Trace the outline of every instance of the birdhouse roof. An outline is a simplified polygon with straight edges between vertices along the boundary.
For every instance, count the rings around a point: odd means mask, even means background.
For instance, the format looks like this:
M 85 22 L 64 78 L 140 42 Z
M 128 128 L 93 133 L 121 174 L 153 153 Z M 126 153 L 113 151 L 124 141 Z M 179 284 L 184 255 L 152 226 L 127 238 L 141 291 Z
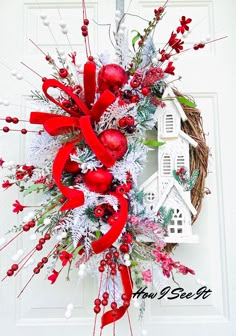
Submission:
M 177 99 L 173 99 L 173 101 L 172 101 L 176 108 L 179 113 L 182 120 L 185 121 L 188 119 L 181 105 L 178 101 Z M 167 86 L 164 92 L 162 97 L 165 98 L 169 97 L 168 96 L 173 98 L 174 96 L 175 98 L 175 95 L 172 88 L 168 86 Z
M 166 188 L 163 194 L 159 200 L 155 208 L 156 211 L 158 211 L 162 205 L 163 205 L 169 194 L 172 188 L 176 188 L 177 191 L 193 215 L 195 215 L 198 213 L 189 199 L 188 196 L 183 190 L 179 184 L 175 179 L 173 182 L 172 180 Z

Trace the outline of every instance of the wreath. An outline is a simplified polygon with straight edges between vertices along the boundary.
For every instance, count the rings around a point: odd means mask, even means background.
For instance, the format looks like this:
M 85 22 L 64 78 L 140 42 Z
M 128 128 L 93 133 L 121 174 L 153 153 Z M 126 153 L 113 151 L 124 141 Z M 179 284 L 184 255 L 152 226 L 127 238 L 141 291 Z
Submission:
M 194 270 L 169 257 L 174 245 L 165 243 L 173 213 L 171 208 L 148 207 L 145 192 L 138 187 L 138 178 L 145 166 L 148 152 L 151 148 L 163 146 L 164 142 L 146 139 L 146 131 L 155 127 L 158 116 L 166 107 L 164 92 L 170 87 L 174 94 L 170 99 L 179 103 L 188 119 L 181 122 L 181 129 L 199 145 L 190 149 L 190 171 L 183 166 L 172 172 L 180 187 L 191 192 L 191 201 L 196 210 L 191 222 L 196 220 L 201 208 L 202 198 L 206 192 L 205 183 L 209 150 L 206 144 L 201 115 L 193 100 L 174 88 L 172 78 L 175 74 L 175 66 L 171 58 L 185 52 L 183 37 L 189 30 L 192 19 L 182 16 L 178 25 L 163 48 L 156 48 L 153 39 L 153 32 L 165 15 L 166 5 L 154 10 L 154 15 L 142 33 L 136 31 L 130 47 L 127 30 L 124 24 L 125 15 L 116 14 L 117 29 L 114 33 L 114 42 L 117 62 L 111 61 L 105 53 L 92 57 L 89 39 L 89 22 L 83 1 L 83 21 L 81 32 L 84 39 L 87 60 L 81 70 L 76 52 L 67 55 L 57 50 L 57 59 L 39 48 L 36 43 L 30 41 L 41 51 L 53 72 L 50 78 L 42 77 L 42 90 L 32 91 L 31 98 L 38 108 L 29 114 L 29 125 L 37 125 L 38 129 L 12 129 L 9 124 L 18 125 L 22 120 L 9 116 L 3 119 L 8 123 L 1 130 L 6 133 L 18 130 L 22 134 L 35 133 L 30 145 L 27 164 L 0 161 L 2 168 L 9 170 L 2 184 L 3 189 L 16 188 L 23 194 L 24 201 L 15 200 L 12 211 L 17 214 L 25 213 L 21 224 L 8 229 L 16 234 L 8 240 L 1 238 L 1 251 L 22 234 L 31 234 L 36 241 L 34 247 L 24 256 L 20 250 L 14 257 L 15 261 L 6 272 L 3 280 L 19 274 L 35 255 L 40 257 L 32 268 L 32 275 L 17 297 L 22 294 L 30 282 L 47 267 L 47 280 L 54 284 L 59 276 L 68 278 L 71 271 L 77 268 L 79 277 L 83 278 L 90 273 L 98 277 L 98 294 L 94 301 L 95 328 L 98 314 L 101 314 L 101 328 L 122 318 L 130 306 L 133 290 L 149 283 L 158 285 L 164 277 L 170 278 L 175 272 L 194 275 Z M 28 195 L 36 193 L 42 196 L 40 204 L 30 204 Z M 194 51 L 200 50 L 213 41 L 209 40 L 192 45 Z M 65 316 L 69 318 L 74 305 L 69 303 Z M 62 21 L 60 25 L 63 34 L 68 35 L 66 24 Z M 41 13 L 42 24 L 49 26 L 47 16 Z M 135 302 L 142 315 L 144 308 L 143 303 Z

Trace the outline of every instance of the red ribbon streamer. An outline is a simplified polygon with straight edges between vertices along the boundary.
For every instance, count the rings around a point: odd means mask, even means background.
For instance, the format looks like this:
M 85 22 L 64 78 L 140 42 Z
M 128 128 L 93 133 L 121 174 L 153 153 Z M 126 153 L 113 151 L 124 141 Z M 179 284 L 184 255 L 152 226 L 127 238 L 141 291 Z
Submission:
M 95 155 L 96 155 L 97 159 L 101 161 L 104 166 L 109 167 L 113 166 L 115 162 L 115 160 L 99 140 L 91 125 L 91 118 L 87 116 L 85 116 L 80 118 L 80 123 L 81 131 L 84 137 L 85 141 Z
M 122 271 L 120 271 L 121 278 L 124 291 L 124 292 L 127 296 L 127 300 L 129 303 L 132 297 L 132 292 L 133 284 L 132 282 L 130 268 L 125 266 L 126 265 L 122 265 L 123 267 Z M 111 323 L 113 323 L 122 318 L 126 312 L 128 308 L 129 307 L 122 306 L 115 310 L 116 314 L 117 315 L 113 316 L 114 310 L 106 311 L 108 312 L 104 313 L 101 319 L 101 328 Z
M 120 207 L 118 214 L 117 212 L 118 217 L 115 223 L 113 224 L 108 232 L 100 238 L 92 243 L 92 248 L 95 253 L 98 254 L 104 251 L 112 245 L 118 238 L 127 221 L 128 213 L 128 202 L 122 195 L 118 195 L 115 193 L 110 192 L 110 194 L 116 197 L 119 203 Z

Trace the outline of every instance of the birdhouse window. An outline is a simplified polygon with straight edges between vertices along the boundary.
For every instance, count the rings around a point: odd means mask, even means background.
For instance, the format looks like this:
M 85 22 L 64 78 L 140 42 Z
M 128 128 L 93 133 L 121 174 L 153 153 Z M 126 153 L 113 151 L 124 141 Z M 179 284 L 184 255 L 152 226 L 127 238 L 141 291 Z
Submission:
M 164 122 L 164 132 L 166 136 L 170 135 L 174 133 L 174 117 L 172 113 L 168 113 L 165 115 Z
M 184 155 L 177 155 L 176 160 L 176 170 L 179 170 L 180 168 L 185 166 L 185 159 Z
M 172 174 L 172 162 L 171 155 L 169 154 L 164 154 L 162 158 L 162 166 L 161 164 L 162 171 L 162 175 L 165 176 L 171 176 Z
M 178 209 L 174 209 L 174 213 L 171 221 L 169 225 L 168 226 L 168 231 L 170 235 L 174 235 L 183 234 L 183 229 L 184 231 L 183 225 L 184 221 L 183 220 L 183 216 L 182 212 Z
M 151 203 L 152 202 L 155 200 L 156 196 L 154 192 L 148 192 L 146 196 L 146 200 Z

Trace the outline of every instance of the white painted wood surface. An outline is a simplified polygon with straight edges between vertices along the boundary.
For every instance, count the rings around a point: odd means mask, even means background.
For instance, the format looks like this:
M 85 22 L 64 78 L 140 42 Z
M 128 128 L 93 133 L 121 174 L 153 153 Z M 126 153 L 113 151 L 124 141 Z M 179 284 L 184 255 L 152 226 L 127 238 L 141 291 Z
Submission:
M 209 168 L 210 173 L 207 182 L 212 194 L 205 199 L 201 215 L 193 230 L 200 238 L 200 243 L 195 245 L 184 245 L 177 249 L 174 257 L 196 270 L 197 276 L 176 277 L 180 285 L 186 289 L 193 291 L 201 286 L 200 282 L 204 280 L 213 293 L 207 300 L 164 300 L 147 302 L 146 314 L 142 327 L 148 330 L 148 335 L 153 336 L 159 334 L 218 336 L 225 334 L 231 336 L 235 335 L 236 300 L 235 285 L 236 281 L 234 244 L 235 230 L 235 190 L 234 169 L 236 165 L 234 152 L 235 116 L 234 108 L 235 48 L 233 44 L 235 40 L 234 18 L 236 6 L 234 1 L 209 0 L 172 0 L 165 19 L 161 24 L 155 39 L 164 44 L 172 30 L 177 26 L 179 17 L 185 15 L 193 18 L 192 32 L 188 40 L 193 43 L 209 34 L 214 38 L 224 35 L 231 35 L 228 39 L 197 52 L 187 53 L 176 62 L 177 73 L 182 75 L 183 79 L 179 86 L 183 92 L 193 94 L 203 113 L 204 123 L 212 156 Z M 30 112 L 26 96 L 33 85 L 37 87 L 41 84 L 40 79 L 30 73 L 19 64 L 19 60 L 23 60 L 44 75 L 48 67 L 37 50 L 29 42 L 27 38 L 31 38 L 45 50 L 52 51 L 56 45 L 38 18 L 39 6 L 49 16 L 56 41 L 64 48 L 68 42 L 54 23 L 59 20 L 58 7 L 64 20 L 68 22 L 70 42 L 82 53 L 83 48 L 80 33 L 81 20 L 80 1 L 42 0 L 34 1 L 14 0 L 10 1 L 0 0 L 0 34 L 1 50 L 0 61 L 23 74 L 27 82 L 15 80 L 10 74 L 8 69 L 1 65 L 0 96 L 13 104 L 8 107 L 0 107 L 1 116 L 12 115 L 26 118 Z M 31 274 L 31 269 L 26 269 L 19 279 L 9 279 L 0 285 L 0 318 L 2 335 L 21 336 L 42 335 L 61 336 L 70 334 L 91 335 L 93 322 L 92 303 L 96 293 L 96 283 L 90 280 L 78 286 L 76 282 L 76 271 L 69 284 L 59 280 L 53 287 L 45 280 L 43 274 L 37 277 L 19 301 L 15 296 Z M 27 137 L 20 137 L 16 134 L 9 137 L 0 133 L 0 154 L 8 160 L 22 161 L 24 157 L 23 145 L 29 141 Z M 16 216 L 11 213 L 11 205 L 18 196 L 13 189 L 0 194 L 0 235 L 4 234 L 16 220 Z M 111 22 L 116 0 L 90 0 L 88 4 L 88 15 L 99 22 Z M 152 14 L 152 8 L 157 5 L 157 1 L 127 0 L 126 9 L 130 3 L 130 12 L 146 17 Z M 34 244 L 26 239 L 10 246 L 5 253 L 0 254 L 0 271 L 2 276 L 11 261 L 10 257 L 21 247 Z M 97 26 L 91 34 L 95 51 L 105 49 L 109 44 L 105 27 L 99 27 L 100 33 L 96 33 Z M 152 152 L 142 182 L 156 170 L 156 153 Z M 72 301 L 76 304 L 72 320 L 65 320 L 64 313 L 66 304 Z M 141 335 L 141 328 L 135 317 L 138 311 L 131 308 L 131 314 L 135 335 Z M 128 323 L 126 318 L 117 325 L 117 336 L 128 333 Z M 129 17 L 128 21 L 131 27 L 140 29 L 143 24 L 138 18 Z M 111 328 L 104 330 L 104 335 L 111 335 Z

